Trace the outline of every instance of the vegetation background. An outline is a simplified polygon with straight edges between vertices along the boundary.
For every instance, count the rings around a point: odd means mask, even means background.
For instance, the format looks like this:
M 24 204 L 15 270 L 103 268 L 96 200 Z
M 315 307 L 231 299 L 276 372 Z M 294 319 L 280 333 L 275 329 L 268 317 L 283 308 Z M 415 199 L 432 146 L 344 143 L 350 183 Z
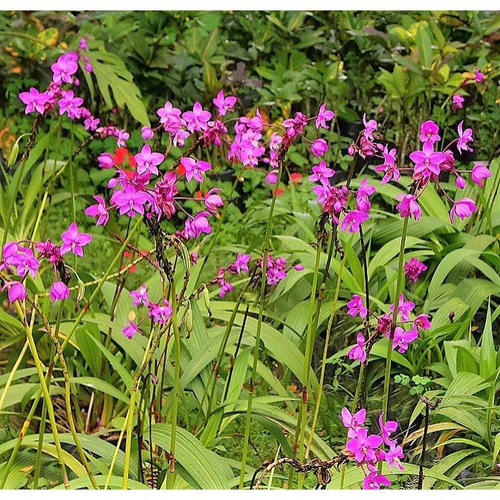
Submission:
M 80 92 L 94 113 L 133 131 L 128 149 L 135 152 L 142 143 L 139 125 L 148 125 L 153 111 L 168 101 L 185 110 L 196 100 L 207 104 L 221 88 L 238 97 L 240 115 L 258 110 L 275 124 L 299 110 L 312 117 L 324 101 L 337 115 L 328 136 L 330 148 L 327 158 L 343 176 L 351 163 L 346 149 L 362 128 L 363 113 L 380 121 L 385 141 L 399 146 L 400 160 L 417 147 L 420 122 L 430 118 L 440 125 L 445 142 L 463 119 L 474 130 L 475 144 L 466 161 L 488 161 L 492 175 L 482 192 L 467 188 L 481 208 L 469 221 L 452 226 L 443 200 L 430 187 L 421 201 L 424 214 L 419 224 L 410 223 L 407 256 L 424 260 L 429 269 L 409 290 L 409 298 L 433 318 L 433 328 L 403 355 L 394 355 L 392 412 L 400 422 L 409 466 L 392 481 L 400 488 L 413 488 L 422 448 L 424 406 L 419 396 L 441 398 L 438 409 L 431 411 L 425 488 L 499 487 L 500 422 L 498 418 L 500 281 L 499 233 L 500 219 L 500 86 L 500 13 L 489 12 L 0 12 L 0 228 L 9 217 L 9 189 L 12 179 L 5 167 L 19 136 L 32 128 L 32 117 L 23 115 L 18 93 L 32 86 L 45 87 L 50 81 L 50 63 L 85 35 L 94 54 L 94 77 L 81 82 Z M 315 252 L 310 245 L 320 210 L 313 201 L 307 179 L 311 166 L 303 146 L 293 146 L 276 212 L 274 249 L 305 266 L 303 273 L 294 272 L 271 293 L 266 306 L 266 336 L 259 365 L 258 404 L 251 431 L 251 467 L 292 452 L 287 434 L 294 430 L 302 367 L 299 358 L 305 334 Z M 197 343 L 183 344 L 181 433 L 178 452 L 181 472 L 177 487 L 237 487 L 249 362 L 256 320 L 249 321 L 247 338 L 235 362 L 237 335 L 228 342 L 216 390 L 225 410 L 197 419 L 200 395 L 210 385 L 209 366 L 216 358 L 221 336 L 236 299 L 232 297 L 193 309 Z M 125 343 L 118 332 L 106 347 L 95 348 L 108 330 L 114 288 L 103 288 L 102 315 L 80 327 L 71 359 L 76 415 L 86 437 L 84 444 L 95 468 L 107 469 L 118 436 L 107 429 L 121 429 L 129 396 L 125 389 L 146 345 Z M 7 465 L 37 388 L 37 375 L 28 355 L 22 359 L 13 382 L 8 377 L 22 350 L 23 329 L 4 302 L 0 314 L 0 388 L 14 382 L 0 408 L 0 478 Z M 322 403 L 313 452 L 325 458 L 344 447 L 345 433 L 337 414 L 355 393 L 359 367 L 344 357 L 359 325 L 345 314 L 338 314 L 332 333 Z M 234 252 L 260 250 L 270 201 L 261 173 L 248 171 L 233 197 L 219 242 L 200 279 L 207 282 Z M 46 182 L 85 137 L 84 129 L 62 120 L 43 132 L 15 207 L 17 238 L 30 234 Z M 401 222 L 391 214 L 398 187 L 377 184 L 381 196 L 365 236 L 368 243 L 369 278 L 374 298 L 386 304 L 393 288 Z M 61 483 L 48 432 L 44 449 L 37 450 L 41 404 L 4 485 L 13 488 L 54 487 Z M 74 159 L 77 222 L 83 228 L 91 226 L 83 212 L 93 193 L 103 194 L 110 173 L 99 168 L 95 160 L 104 145 L 92 144 Z M 72 216 L 70 179 L 59 178 L 39 230 L 43 239 L 60 235 Z M 111 235 L 125 230 L 126 222 L 116 219 L 105 229 L 92 229 L 100 250 L 81 262 L 81 279 L 91 280 L 97 269 L 105 269 L 120 245 Z M 385 347 L 379 347 L 367 369 L 362 399 L 375 416 L 381 397 Z M 349 268 L 341 284 L 339 307 L 363 287 L 362 254 L 358 240 L 346 249 Z M 145 469 L 132 464 L 133 487 L 147 487 L 167 470 L 168 457 L 159 451 Z M 333 275 L 326 278 L 327 294 L 320 310 L 318 334 L 312 367 L 318 373 L 335 280 Z M 214 167 L 210 182 L 230 193 L 235 175 L 228 162 L 212 154 L 206 158 Z M 159 423 L 154 434 L 140 437 L 159 450 L 167 450 L 170 436 Z M 59 372 L 53 383 L 58 422 L 67 430 Z M 151 279 L 149 267 L 140 266 L 126 278 L 128 291 Z M 91 400 L 96 407 L 104 406 L 105 423 L 85 414 Z M 131 302 L 122 300 L 114 318 L 119 324 L 127 319 Z M 43 324 L 37 333 L 43 361 L 49 358 L 50 344 L 43 339 Z M 462 110 L 452 110 L 451 97 L 459 91 L 466 99 Z M 278 469 L 270 485 L 281 486 L 288 476 Z M 75 462 L 71 484 L 85 486 Z M 353 472 L 343 484 L 347 487 L 358 487 L 359 477 Z M 485 74 L 484 82 L 472 82 L 476 69 Z M 368 161 L 356 167 L 361 174 L 372 167 Z M 33 466 L 36 454 L 44 456 L 40 468 Z M 152 244 L 142 236 L 138 246 L 146 248 Z M 223 382 L 234 377 L 224 397 Z M 340 479 L 335 476 L 329 487 L 339 487 Z M 324 272 L 326 257 L 323 253 L 319 271 Z M 117 475 L 124 470 L 119 457 Z M 314 488 L 314 476 L 305 484 Z M 112 139 L 104 143 L 113 151 Z

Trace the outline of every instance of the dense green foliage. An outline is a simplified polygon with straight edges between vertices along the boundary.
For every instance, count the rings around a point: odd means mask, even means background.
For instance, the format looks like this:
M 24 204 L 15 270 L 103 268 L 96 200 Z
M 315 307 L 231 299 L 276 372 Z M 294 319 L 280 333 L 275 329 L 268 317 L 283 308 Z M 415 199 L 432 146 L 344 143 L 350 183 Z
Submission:
M 363 113 L 378 120 L 385 142 L 397 145 L 400 162 L 417 147 L 420 122 L 431 119 L 440 125 L 443 143 L 451 137 L 462 119 L 475 131 L 474 151 L 465 160 L 489 162 L 491 175 L 483 190 L 468 185 L 464 193 L 477 201 L 478 211 L 468 220 L 451 224 L 446 202 L 431 185 L 420 200 L 423 218 L 409 223 L 405 257 L 422 259 L 429 269 L 405 291 L 421 312 L 432 315 L 432 327 L 403 354 L 392 354 L 390 417 L 399 421 L 405 448 L 405 471 L 389 474 L 395 488 L 416 488 L 423 442 L 425 406 L 422 395 L 440 404 L 431 411 L 426 446 L 424 488 L 499 488 L 500 416 L 497 393 L 500 386 L 500 266 L 498 233 L 500 226 L 500 15 L 495 13 L 224 12 L 0 13 L 0 237 L 8 226 L 13 241 L 57 239 L 73 219 L 90 233 L 91 222 L 83 213 L 95 194 L 104 195 L 111 172 L 97 167 L 97 154 L 116 149 L 113 138 L 96 141 L 71 158 L 88 135 L 82 126 L 59 118 L 43 124 L 23 170 L 11 168 L 12 151 L 25 146 L 34 116 L 25 115 L 17 94 L 33 85 L 44 89 L 50 81 L 50 63 L 86 35 L 95 72 L 80 82 L 80 93 L 93 113 L 132 132 L 127 149 L 136 153 L 142 144 L 140 127 L 158 119 L 153 112 L 168 100 L 185 110 L 195 101 L 210 102 L 221 88 L 239 98 L 237 113 L 248 116 L 257 109 L 274 124 L 300 110 L 312 117 L 324 101 L 337 115 L 326 137 L 330 147 L 325 159 L 344 181 L 352 161 L 346 150 L 361 129 Z M 159 298 L 163 286 L 159 276 L 144 258 L 129 272 L 105 281 L 89 314 L 77 320 L 95 286 L 117 254 L 112 274 L 136 260 L 138 253 L 121 253 L 128 220 L 112 216 L 106 228 L 92 228 L 95 248 L 78 265 L 78 277 L 71 282 L 83 301 L 66 307 L 59 318 L 61 342 L 77 328 L 64 353 L 71 378 L 71 402 L 82 445 L 100 487 L 111 477 L 110 487 L 121 487 L 125 467 L 130 466 L 129 488 L 164 485 L 172 442 L 171 414 L 175 403 L 177 476 L 169 488 L 238 488 L 255 337 L 261 335 L 245 483 L 248 488 L 255 469 L 279 456 L 292 456 L 303 384 L 310 388 L 311 406 L 305 437 L 312 457 L 327 460 L 342 452 L 347 436 L 338 416 L 342 407 L 350 405 L 357 388 L 359 365 L 345 358 L 361 323 L 346 314 L 344 306 L 354 293 L 365 294 L 364 254 L 358 235 L 339 234 L 346 262 L 339 253 L 316 252 L 316 234 L 321 208 L 314 200 L 307 180 L 312 166 L 304 144 L 291 146 L 274 212 L 261 169 L 236 171 L 223 155 L 208 149 L 199 156 L 214 166 L 203 190 L 221 186 L 230 203 L 209 260 L 192 266 L 188 294 L 208 281 L 239 252 L 260 254 L 270 212 L 273 218 L 272 251 L 304 266 L 304 271 L 294 271 L 266 296 L 262 333 L 259 326 L 258 287 L 247 289 L 239 304 L 240 289 L 220 300 L 216 289 L 198 294 L 180 316 L 180 366 L 173 363 L 175 345 L 164 340 L 146 367 L 135 404 L 132 381 L 147 352 L 147 337 L 124 338 L 121 331 L 134 309 L 128 292 L 145 283 Z M 0 485 L 12 489 L 63 487 L 51 428 L 22 320 L 1 291 L 0 328 Z M 383 311 L 394 301 L 402 222 L 394 213 L 394 196 L 406 191 L 402 185 L 370 181 L 378 187 L 372 214 L 364 229 L 370 299 Z M 89 487 L 86 471 L 78 456 L 68 420 L 63 373 L 56 364 L 50 389 L 71 487 Z M 387 345 L 385 339 L 374 347 L 359 396 L 374 423 L 379 416 Z M 50 364 L 52 344 L 40 315 L 33 313 L 31 327 L 43 368 Z M 328 322 L 333 307 L 336 312 L 327 350 L 326 371 L 315 433 L 310 432 Z M 358 488 L 363 477 L 358 468 L 333 469 L 330 487 Z M 310 367 L 304 368 L 311 294 L 315 300 L 317 329 Z M 125 447 L 116 446 L 131 406 L 136 408 L 130 464 Z M 57 310 L 43 295 L 48 283 L 42 272 L 30 285 L 30 292 L 41 295 L 40 308 L 56 322 Z M 265 481 L 270 487 L 297 486 L 298 476 L 278 467 Z M 134 247 L 153 252 L 155 244 L 145 230 L 134 235 Z M 369 159 L 357 164 L 352 186 L 357 187 L 372 166 Z M 464 110 L 452 110 L 451 98 L 458 90 L 465 97 Z M 26 434 L 15 456 L 21 430 L 32 407 Z M 485 74 L 484 82 L 469 82 L 477 68 Z M 317 478 L 307 474 L 304 486 L 314 488 Z M 178 367 L 180 379 L 177 397 L 173 388 Z M 457 191 L 453 181 L 444 182 L 449 193 Z M 325 286 L 316 298 L 315 278 Z M 177 218 L 167 230 L 175 232 Z

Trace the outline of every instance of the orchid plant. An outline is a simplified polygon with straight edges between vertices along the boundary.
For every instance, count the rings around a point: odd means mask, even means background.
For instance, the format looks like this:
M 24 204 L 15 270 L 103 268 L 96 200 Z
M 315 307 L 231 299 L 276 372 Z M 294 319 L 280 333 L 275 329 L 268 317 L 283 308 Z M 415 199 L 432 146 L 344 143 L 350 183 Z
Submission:
M 421 146 L 405 158 L 398 155 L 397 148 L 380 140 L 378 122 L 364 115 L 362 130 L 347 151 L 352 158 L 352 168 L 346 181 L 340 183 L 332 166 L 325 158 L 329 149 L 328 134 L 336 115 L 324 102 L 313 117 L 297 112 L 280 123 L 269 123 L 258 109 L 252 115 L 238 115 L 238 98 L 220 91 L 208 106 L 196 101 L 190 109 L 182 110 L 169 101 L 156 110 L 157 124 L 141 128 L 142 146 L 130 158 L 135 168 L 127 170 L 110 151 L 102 150 L 95 160 L 101 169 L 114 172 L 103 193 L 93 195 L 94 202 L 84 210 L 88 220 L 104 228 L 112 218 L 126 220 L 127 234 L 118 237 L 121 248 L 89 296 L 78 274 L 77 261 L 99 251 L 92 235 L 80 229 L 74 218 L 57 241 L 11 240 L 8 227 L 4 227 L 0 277 L 10 303 L 24 324 L 42 388 L 40 395 L 48 412 L 64 485 L 69 485 L 50 392 L 51 377 L 40 364 L 28 316 L 41 316 L 53 344 L 50 372 L 58 360 L 65 376 L 68 397 L 66 401 L 73 439 L 92 486 L 97 487 L 96 472 L 82 448 L 71 410 L 70 386 L 71 378 L 66 363 L 66 348 L 126 249 L 135 253 L 138 261 L 145 260 L 161 278 L 161 297 L 153 299 L 146 283 L 131 292 L 134 309 L 121 333 L 132 344 L 140 337 L 147 337 L 146 352 L 132 380 L 130 399 L 104 486 L 109 486 L 123 439 L 125 444 L 122 486 L 128 488 L 134 432 L 138 414 L 137 394 L 145 369 L 160 349 L 164 369 L 167 356 L 172 356 L 174 371 L 170 420 L 170 466 L 164 485 L 173 487 L 176 475 L 176 447 L 179 399 L 183 397 L 180 376 L 182 359 L 181 334 L 192 329 L 191 303 L 215 288 L 220 298 L 240 290 L 201 404 L 217 402 L 216 383 L 218 370 L 235 317 L 242 302 L 251 303 L 246 293 L 254 289 L 257 327 L 254 344 L 249 396 L 246 402 L 240 487 L 245 487 L 254 392 L 267 293 L 288 277 L 289 270 L 302 271 L 302 262 L 290 261 L 271 248 L 274 212 L 290 148 L 300 141 L 307 145 L 312 165 L 309 174 L 312 194 L 323 213 L 318 221 L 317 258 L 313 278 L 307 335 L 304 348 L 304 380 L 293 449 L 300 463 L 309 456 L 321 401 L 328 340 L 325 344 L 319 387 L 312 395 L 317 399 L 312 426 L 307 437 L 306 426 L 309 418 L 310 366 L 317 330 L 317 299 L 323 291 L 319 282 L 319 253 L 326 242 L 330 256 L 337 250 L 345 266 L 345 256 L 338 233 L 357 234 L 363 239 L 363 228 L 372 217 L 372 204 L 378 190 L 370 182 L 370 175 L 382 184 L 409 181 L 406 191 L 394 200 L 396 214 L 402 219 L 401 244 L 394 302 L 382 308 L 370 300 L 369 281 L 364 282 L 366 295 L 354 294 L 347 304 L 346 314 L 359 320 L 360 329 L 346 357 L 360 364 L 358 387 L 350 410 L 343 408 L 340 420 L 348 430 L 348 440 L 341 456 L 363 470 L 363 488 L 378 489 L 391 483 L 380 471 L 379 463 L 386 462 L 390 469 L 403 469 L 403 449 L 393 436 L 399 423 L 386 419 L 389 413 L 391 358 L 393 349 L 402 354 L 431 326 L 431 317 L 418 311 L 414 302 L 406 299 L 405 276 L 410 287 L 428 267 L 415 258 L 405 261 L 405 245 L 410 218 L 418 221 L 422 215 L 420 199 L 431 184 L 448 202 L 451 223 L 477 212 L 476 202 L 467 196 L 455 200 L 445 189 L 442 178 L 453 179 L 458 190 L 466 188 L 468 178 L 481 188 L 490 174 L 487 164 L 477 163 L 470 169 L 459 168 L 459 155 L 472 150 L 473 132 L 460 121 L 456 137 L 443 147 L 439 125 L 429 119 L 421 124 L 419 138 Z M 262 248 L 256 253 L 241 252 L 222 266 L 211 280 L 201 285 L 189 270 L 202 259 L 201 267 L 209 257 L 224 222 L 228 201 L 219 187 L 212 188 L 199 198 L 191 196 L 192 187 L 201 188 L 213 167 L 204 154 L 208 149 L 218 149 L 224 161 L 237 173 L 235 183 L 245 171 L 263 172 L 262 183 L 269 188 L 270 205 Z M 78 96 L 80 71 L 92 75 L 86 38 L 82 38 L 76 51 L 66 52 L 52 66 L 52 83 L 45 91 L 32 87 L 19 95 L 27 114 L 34 114 L 33 138 L 26 149 L 33 146 L 40 124 L 59 115 L 75 123 L 82 123 L 90 138 L 82 146 L 113 136 L 118 147 L 126 147 L 132 133 L 113 124 L 105 125 L 84 106 L 84 99 Z M 366 409 L 359 407 L 359 390 L 374 344 L 384 339 L 388 343 L 383 399 L 378 420 L 378 434 L 369 434 Z M 61 310 L 72 297 L 79 312 L 71 327 L 60 342 Z M 46 293 L 31 293 L 29 283 L 38 278 L 41 268 L 52 270 Z M 351 182 L 356 174 L 356 161 L 371 158 L 372 170 L 354 189 Z M 135 248 L 132 237 L 143 229 L 155 246 L 150 253 Z M 39 306 L 46 296 L 57 305 L 55 319 L 50 308 Z M 327 335 L 337 311 L 338 289 L 337 285 Z M 162 394 L 164 381 L 157 376 L 152 390 Z M 453 97 L 454 109 L 463 107 L 463 98 L 458 94 Z M 119 302 L 121 290 L 117 285 L 112 308 Z M 29 151 L 25 151 L 19 165 L 22 169 Z M 117 273 L 119 278 L 131 268 L 126 266 Z M 336 278 L 340 284 L 342 266 Z M 174 346 L 167 349 L 171 338 Z

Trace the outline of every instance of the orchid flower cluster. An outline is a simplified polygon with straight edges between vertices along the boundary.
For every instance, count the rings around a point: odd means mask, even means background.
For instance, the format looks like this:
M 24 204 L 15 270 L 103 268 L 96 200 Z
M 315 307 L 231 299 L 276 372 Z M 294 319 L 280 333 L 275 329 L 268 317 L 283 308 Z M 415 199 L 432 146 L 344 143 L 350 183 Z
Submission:
M 158 169 L 165 161 L 165 154 L 153 150 L 150 144 L 146 143 L 138 154 L 134 155 L 134 171 L 122 170 L 111 153 L 101 153 L 97 160 L 102 169 L 115 169 L 117 176 L 109 181 L 108 188 L 114 189 L 109 208 L 101 196 L 94 196 L 96 203 L 86 210 L 87 215 L 96 218 L 97 225 L 104 225 L 109 221 L 109 209 L 115 209 L 122 215 L 133 217 L 137 214 L 160 221 L 165 219 L 169 220 L 179 210 L 186 214 L 184 230 L 178 231 L 177 236 L 188 239 L 211 233 L 210 216 L 217 214 L 217 209 L 224 205 L 218 188 L 208 190 L 203 199 L 205 207 L 193 216 L 183 208 L 181 201 L 198 199 L 179 196 L 179 181 L 203 183 L 207 174 L 212 168 L 209 162 L 196 158 L 193 154 L 198 146 L 206 147 L 212 144 L 219 148 L 224 143 L 228 149 L 228 158 L 232 163 L 240 162 L 244 168 L 254 168 L 259 162 L 268 163 L 272 169 L 266 177 L 267 184 L 277 182 L 277 170 L 280 154 L 287 150 L 295 138 L 301 135 L 308 121 L 315 119 L 317 127 L 326 127 L 326 122 L 335 115 L 323 105 L 318 116 L 310 119 L 299 113 L 283 123 L 283 135 L 273 133 L 267 145 L 263 140 L 263 133 L 266 126 L 258 110 L 253 118 L 241 117 L 222 121 L 227 113 L 233 111 L 238 99 L 233 96 L 225 96 L 221 90 L 213 102 L 216 112 L 215 117 L 197 101 L 191 110 L 183 112 L 169 101 L 157 111 L 159 123 L 155 128 L 143 127 L 142 134 L 143 141 L 152 141 L 156 134 L 166 133 L 172 146 L 182 147 L 190 136 L 195 135 L 195 143 L 188 153 L 175 160 L 174 164 L 177 168 L 162 172 Z M 234 121 L 234 137 L 232 142 L 226 125 Z
M 68 284 L 70 279 L 69 266 L 63 262 L 63 254 L 72 253 L 78 257 L 83 257 L 83 247 L 92 242 L 92 235 L 85 233 L 79 232 L 77 224 L 73 222 L 61 236 L 63 243 L 59 245 L 53 243 L 49 240 L 42 242 L 27 242 L 24 246 L 23 242 L 10 242 L 5 244 L 2 249 L 2 259 L 0 263 L 0 271 L 6 271 L 11 274 L 16 274 L 22 280 L 5 280 L 2 290 L 8 289 L 8 298 L 11 303 L 24 301 L 27 296 L 27 290 L 25 284 L 26 277 L 30 276 L 34 279 L 37 275 L 42 260 L 46 259 L 52 266 L 56 278 L 50 289 L 49 295 L 52 302 L 68 299 L 70 295 Z M 34 247 L 37 257 L 33 251 Z
M 382 336 L 391 337 L 391 328 L 393 320 L 395 304 L 391 304 L 390 308 L 390 312 L 377 316 L 366 308 L 363 298 L 359 295 L 355 294 L 347 304 L 348 309 L 347 314 L 354 317 L 358 316 L 365 320 L 365 324 L 369 331 L 375 331 L 368 339 L 361 331 L 357 336 L 356 345 L 349 350 L 347 356 L 352 360 L 358 360 L 362 363 L 366 362 L 368 354 L 374 342 Z M 399 303 L 393 338 L 393 349 L 403 354 L 408 348 L 410 343 L 418 338 L 420 330 L 425 330 L 430 328 L 431 324 L 427 315 L 423 314 L 418 315 L 412 319 L 412 314 L 415 304 L 411 301 L 406 301 L 402 293 L 399 298 Z M 369 321 L 373 318 L 373 322 Z
M 219 295 L 222 299 L 228 293 L 234 290 L 234 286 L 227 280 L 227 274 L 232 275 L 239 275 L 243 273 L 249 273 L 249 264 L 251 260 L 251 255 L 239 253 L 235 261 L 224 267 L 220 268 L 216 276 L 211 283 L 217 283 L 220 287 Z M 282 257 L 277 257 L 267 254 L 267 263 L 265 267 L 266 271 L 266 283 L 270 286 L 275 286 L 281 281 L 287 277 L 287 264 L 286 259 Z M 256 268 L 262 272 L 264 269 L 264 259 L 260 258 L 256 260 Z M 297 271 L 301 271 L 305 268 L 302 264 L 297 264 L 292 267 Z
M 394 421 L 388 421 L 384 423 L 382 413 L 379 418 L 379 434 L 370 434 L 365 426 L 366 418 L 366 410 L 362 409 L 353 414 L 346 408 L 342 408 L 340 417 L 343 424 L 348 430 L 348 440 L 343 452 L 351 462 L 355 462 L 364 474 L 363 489 L 378 489 L 382 486 L 388 486 L 392 483 L 387 477 L 380 473 L 377 465 L 381 462 L 386 462 L 391 471 L 396 467 L 400 470 L 405 470 L 400 460 L 404 459 L 403 449 L 391 436 L 398 430 L 398 423 Z
M 148 315 L 144 317 L 142 321 L 138 323 L 131 320 L 129 321 L 122 331 L 125 337 L 132 339 L 134 335 L 140 332 L 140 324 L 150 318 L 152 324 L 165 325 L 172 316 L 173 309 L 167 300 L 163 298 L 158 302 L 153 302 L 149 299 L 148 292 L 146 285 L 142 284 L 138 289 L 130 292 L 133 301 L 133 305 L 137 307 L 142 306 L 146 307 L 148 310 Z
M 459 124 L 457 130 L 458 136 L 451 140 L 442 151 L 437 150 L 438 144 L 441 139 L 440 130 L 437 124 L 430 120 L 421 123 L 419 138 L 423 149 L 412 152 L 409 156 L 414 165 L 413 167 L 402 167 L 397 164 L 397 149 L 376 142 L 377 137 L 375 133 L 378 127 L 376 120 L 367 120 L 365 115 L 363 121 L 365 127 L 358 137 L 357 141 L 349 147 L 349 154 L 354 156 L 357 152 L 362 158 L 370 157 L 381 158 L 383 163 L 375 167 L 375 171 L 384 173 L 381 184 L 391 181 L 398 182 L 402 172 L 412 175 L 413 182 L 408 193 L 398 195 L 396 208 L 402 217 L 412 217 L 416 220 L 420 219 L 422 211 L 418 201 L 430 183 L 435 184 L 437 188 L 451 204 L 450 219 L 453 224 L 456 217 L 463 219 L 477 211 L 476 204 L 471 198 L 465 197 L 457 201 L 453 200 L 440 183 L 440 176 L 445 173 L 451 176 L 455 176 L 455 184 L 458 189 L 464 189 L 467 184 L 464 174 L 469 174 L 472 182 L 481 187 L 484 185 L 484 180 L 490 177 L 491 173 L 483 162 L 476 162 L 471 170 L 457 170 L 453 145 L 459 154 L 474 151 L 470 145 L 473 141 L 473 129 L 463 127 L 463 120 Z
M 29 91 L 19 93 L 19 98 L 25 105 L 25 114 L 35 113 L 41 116 L 45 116 L 57 107 L 60 115 L 65 115 L 73 121 L 82 121 L 86 130 L 93 132 L 102 138 L 112 136 L 116 138 L 118 146 L 125 146 L 130 136 L 125 130 L 121 130 L 114 126 L 100 126 L 100 119 L 95 117 L 83 104 L 83 99 L 75 94 L 74 88 L 79 87 L 80 83 L 77 73 L 80 66 L 88 73 L 93 73 L 93 67 L 86 54 L 89 50 L 86 39 L 82 37 L 77 50 L 63 53 L 51 67 L 52 75 L 52 81 L 47 89 L 41 92 L 33 86 Z

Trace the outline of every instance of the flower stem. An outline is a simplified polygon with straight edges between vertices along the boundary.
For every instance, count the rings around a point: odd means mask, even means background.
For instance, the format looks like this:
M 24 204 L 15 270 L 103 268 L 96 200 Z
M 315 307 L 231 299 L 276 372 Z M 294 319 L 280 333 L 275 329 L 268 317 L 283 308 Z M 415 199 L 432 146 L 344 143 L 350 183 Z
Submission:
M 279 165 L 278 178 L 273 193 L 267 221 L 265 237 L 263 245 L 262 268 L 261 283 L 259 299 L 259 308 L 257 328 L 255 339 L 251 377 L 249 387 L 249 391 L 245 421 L 245 427 L 241 467 L 239 488 L 243 489 L 245 481 L 245 476 L 248 453 L 252 408 L 253 399 L 255 387 L 255 382 L 257 371 L 259 349 L 262 327 L 264 308 L 264 302 L 267 279 L 267 263 L 269 251 L 269 245 L 273 224 L 273 215 L 277 197 L 278 189 L 281 179 L 283 170 L 284 160 L 282 157 Z
M 308 325 L 304 357 L 304 369 L 303 374 L 304 380 L 302 397 L 300 403 L 299 415 L 296 432 L 296 440 L 299 460 L 302 462 L 305 455 L 304 443 L 305 435 L 305 430 L 307 423 L 308 401 L 309 382 L 312 357 L 316 333 L 314 326 L 314 317 L 317 292 L 320 259 L 321 255 L 321 246 L 318 241 L 317 246 L 315 264 L 309 304 Z M 303 483 L 305 478 L 305 474 L 300 474 L 298 480 L 298 489 L 302 489 Z
M 177 429 L 178 409 L 180 376 L 181 354 L 181 343 L 180 334 L 177 322 L 177 306 L 175 280 L 173 279 L 171 289 L 172 322 L 172 326 L 174 338 L 174 378 L 172 394 L 173 397 L 171 423 L 170 459 L 169 473 L 167 483 L 167 489 L 173 489 L 175 480 L 175 457 L 176 445 Z
M 63 452 L 56 423 L 54 410 L 48 389 L 43 371 L 42 364 L 38 355 L 36 344 L 34 340 L 31 327 L 27 323 L 22 309 L 19 302 L 14 302 L 19 315 L 23 320 L 28 341 L 40 382 L 42 391 L 46 404 L 55 444 L 58 460 L 60 465 L 65 488 L 69 488 L 69 485 L 66 468 L 63 457 Z
M 401 238 L 399 258 L 394 311 L 391 325 L 390 336 L 388 342 L 387 348 L 386 363 L 384 381 L 384 386 L 382 404 L 383 419 L 386 421 L 388 407 L 390 383 L 391 365 L 393 348 L 392 347 L 397 320 L 399 307 L 400 295 L 402 292 L 404 281 L 404 255 L 409 219 L 407 216 L 403 222 L 402 234 Z
M 321 401 L 326 369 L 326 363 L 329 343 L 333 324 L 337 311 L 338 298 L 339 296 L 342 277 L 345 261 L 345 256 L 340 262 L 340 266 L 337 279 L 334 297 L 332 305 L 332 309 L 327 327 L 321 365 L 319 385 L 312 425 L 306 452 L 306 457 L 308 457 L 312 443 L 319 415 Z

